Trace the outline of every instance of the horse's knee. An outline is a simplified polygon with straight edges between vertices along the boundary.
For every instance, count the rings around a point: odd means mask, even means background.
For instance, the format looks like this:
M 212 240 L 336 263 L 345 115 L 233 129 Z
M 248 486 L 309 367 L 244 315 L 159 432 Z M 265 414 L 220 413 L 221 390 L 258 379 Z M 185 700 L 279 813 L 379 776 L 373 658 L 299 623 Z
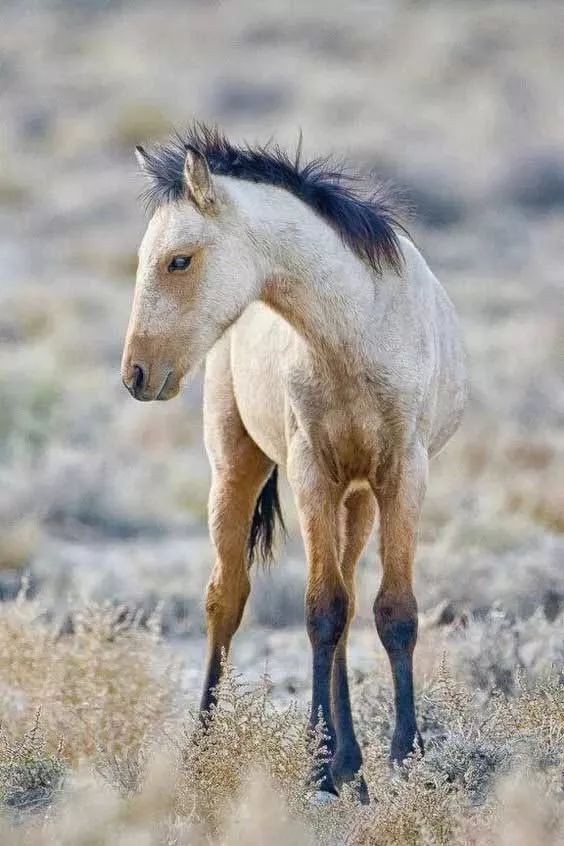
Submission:
M 323 596 L 308 594 L 306 601 L 306 621 L 308 634 L 312 645 L 319 646 L 336 647 L 347 625 L 350 599 L 344 586 L 340 585 Z
M 387 592 L 380 592 L 376 598 L 373 608 L 375 623 L 381 642 L 389 655 L 412 653 L 415 646 L 417 638 L 418 623 L 417 606 L 414 596 L 410 594 L 399 596 L 394 596 Z
M 228 579 L 223 576 L 212 576 L 206 590 L 205 608 L 208 625 L 214 629 L 224 629 L 231 634 L 239 625 L 250 591 L 250 582 L 246 573 L 238 574 L 236 578 Z

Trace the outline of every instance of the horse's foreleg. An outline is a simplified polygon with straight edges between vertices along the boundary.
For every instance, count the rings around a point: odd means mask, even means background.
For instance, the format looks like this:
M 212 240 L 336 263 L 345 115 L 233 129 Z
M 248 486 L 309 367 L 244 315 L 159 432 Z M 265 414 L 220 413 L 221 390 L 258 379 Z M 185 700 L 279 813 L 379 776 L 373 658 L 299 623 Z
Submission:
M 348 593 L 349 599 L 347 623 L 336 649 L 332 677 L 332 711 L 336 734 L 336 749 L 332 765 L 332 772 L 337 786 L 354 779 L 362 765 L 362 756 L 355 734 L 351 711 L 347 666 L 347 646 L 348 630 L 354 615 L 355 597 L 355 588 L 354 581 L 356 564 L 368 539 L 374 523 L 376 505 L 372 490 L 360 489 L 352 492 L 345 501 L 345 513 L 344 535 L 341 557 L 341 570 Z M 359 789 L 359 799 L 367 802 L 368 796 L 366 785 L 362 779 Z
M 252 518 L 258 495 L 272 465 L 248 437 L 246 442 L 240 444 L 227 469 L 214 469 L 209 501 L 209 518 L 210 534 L 216 556 L 207 589 L 205 605 L 208 635 L 208 659 L 200 712 L 206 713 L 215 700 L 214 690 L 220 679 L 222 651 L 228 652 L 232 637 L 239 625 L 250 590 L 248 571 L 247 546 Z
M 400 461 L 398 466 L 385 477 L 375 490 L 380 510 L 380 531 L 383 578 L 374 605 L 374 614 L 377 631 L 390 661 L 394 687 L 396 722 L 391 747 L 391 760 L 400 763 L 413 751 L 416 742 L 422 747 L 415 716 L 413 681 L 413 653 L 416 642 L 418 625 L 417 606 L 412 587 L 412 573 L 420 512 L 426 487 L 427 471 L 427 457 L 423 449 L 416 448 Z
M 325 723 L 328 736 L 327 744 L 330 757 L 334 754 L 336 737 L 332 717 L 330 700 L 331 677 L 335 652 L 337 645 L 346 626 L 348 611 L 348 594 L 339 565 L 337 522 L 340 498 L 335 485 L 325 479 L 304 454 L 294 455 L 289 462 L 288 473 L 296 501 L 304 543 L 308 567 L 306 595 L 306 626 L 312 649 L 313 669 L 312 698 L 310 720 L 311 730 L 315 729 L 321 715 Z M 337 795 L 329 760 L 321 766 L 317 775 L 320 790 Z

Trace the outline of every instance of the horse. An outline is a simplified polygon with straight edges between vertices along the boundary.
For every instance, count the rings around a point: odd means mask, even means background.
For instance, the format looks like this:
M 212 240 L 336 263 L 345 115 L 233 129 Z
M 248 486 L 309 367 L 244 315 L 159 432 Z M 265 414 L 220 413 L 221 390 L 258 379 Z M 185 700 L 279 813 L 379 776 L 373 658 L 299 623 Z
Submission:
M 412 580 L 418 525 L 427 482 L 429 460 L 441 450 L 459 426 L 468 394 L 464 347 L 454 307 L 401 222 L 396 202 L 386 185 L 371 185 L 328 157 L 303 162 L 300 142 L 294 156 L 275 146 L 236 145 L 216 129 L 196 124 L 149 149 L 135 148 L 139 165 L 148 181 L 145 197 L 151 217 L 140 246 L 134 295 L 121 366 L 123 384 L 137 401 L 169 400 L 178 394 L 182 379 L 204 363 L 204 439 L 212 474 L 209 502 L 209 532 L 216 555 L 205 598 L 209 650 L 200 712 L 210 717 L 223 660 L 241 620 L 250 589 L 249 567 L 257 553 L 271 557 L 276 523 L 281 516 L 277 485 L 278 467 L 285 469 L 297 509 L 307 562 L 306 625 L 312 651 L 311 727 L 323 717 L 329 752 L 318 779 L 319 794 L 330 800 L 345 782 L 355 782 L 361 802 L 369 799 L 361 773 L 362 756 L 353 725 L 347 670 L 347 637 L 355 606 L 355 566 L 370 536 L 378 509 L 382 577 L 373 608 L 376 629 L 390 661 L 396 716 L 389 757 L 400 764 L 423 743 L 416 723 L 412 662 L 419 624 Z

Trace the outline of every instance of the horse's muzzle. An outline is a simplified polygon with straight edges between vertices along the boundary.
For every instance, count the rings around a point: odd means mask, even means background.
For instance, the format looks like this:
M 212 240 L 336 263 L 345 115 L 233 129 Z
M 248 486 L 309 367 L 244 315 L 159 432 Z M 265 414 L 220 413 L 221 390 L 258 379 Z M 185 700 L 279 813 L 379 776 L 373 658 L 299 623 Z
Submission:
M 174 397 L 179 390 L 174 388 L 173 368 L 165 368 L 156 373 L 150 372 L 148 367 L 139 361 L 131 365 L 122 379 L 124 386 L 134 398 L 141 401 L 165 400 Z

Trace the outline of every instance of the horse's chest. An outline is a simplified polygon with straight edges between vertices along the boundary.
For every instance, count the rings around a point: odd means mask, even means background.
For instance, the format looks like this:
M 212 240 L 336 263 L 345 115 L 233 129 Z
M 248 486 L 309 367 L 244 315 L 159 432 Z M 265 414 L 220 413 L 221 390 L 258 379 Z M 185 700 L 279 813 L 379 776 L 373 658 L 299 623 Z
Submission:
M 250 436 L 271 459 L 282 466 L 286 466 L 292 438 L 298 436 L 310 446 L 316 462 L 325 466 L 330 475 L 351 479 L 369 477 L 382 450 L 384 416 L 380 411 L 380 404 L 367 380 L 360 377 L 343 377 L 333 368 L 313 357 L 302 340 L 285 322 L 259 304 L 248 309 L 232 332 L 231 363 L 236 402 L 243 423 Z
M 308 386 L 302 384 L 300 392 L 293 390 L 291 394 L 290 408 L 299 432 L 309 444 L 316 459 L 335 480 L 344 481 L 369 477 L 375 468 L 382 450 L 384 437 L 383 420 L 376 404 L 357 389 L 348 388 L 334 389 L 331 385 L 322 390 L 317 382 L 308 391 Z

